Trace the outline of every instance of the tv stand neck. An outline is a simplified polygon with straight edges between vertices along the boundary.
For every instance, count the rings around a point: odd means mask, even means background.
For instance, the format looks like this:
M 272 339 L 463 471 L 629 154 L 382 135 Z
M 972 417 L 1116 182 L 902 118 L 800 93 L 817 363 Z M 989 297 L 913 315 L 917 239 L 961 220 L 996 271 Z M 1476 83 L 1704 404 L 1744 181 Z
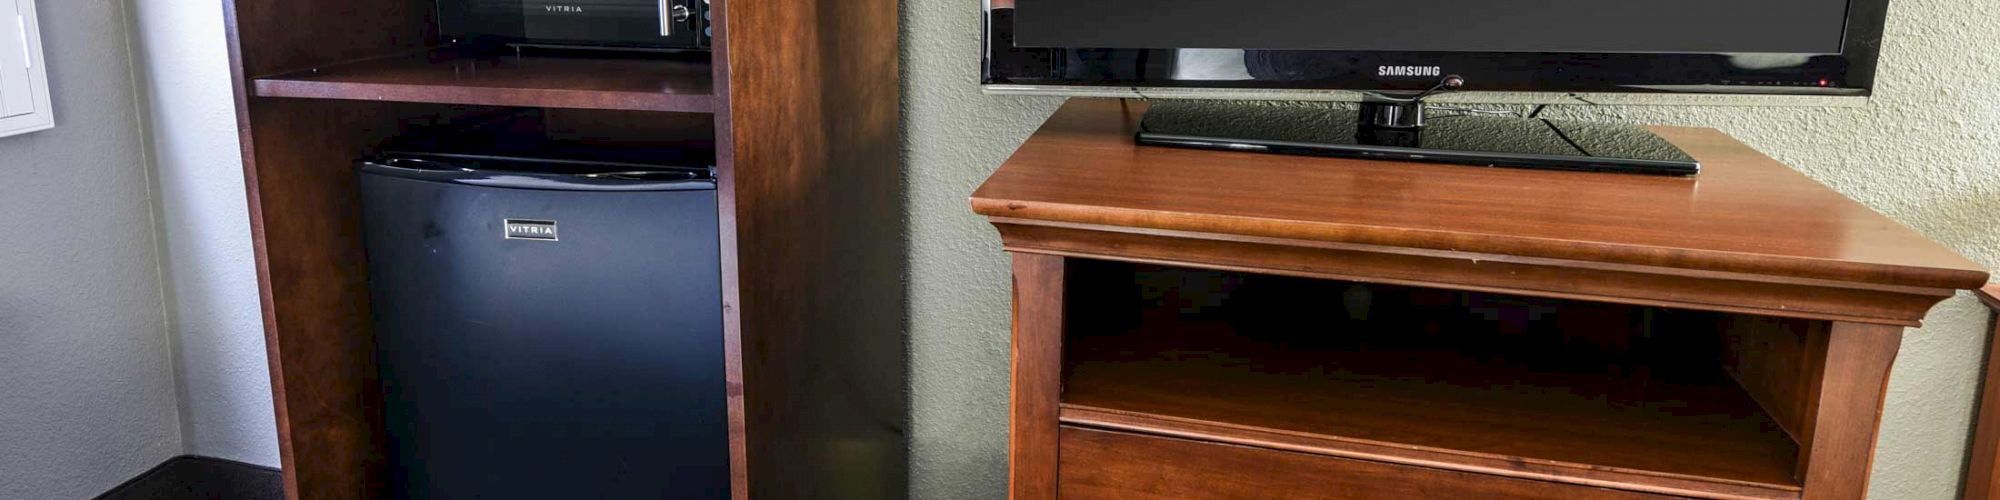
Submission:
M 1365 101 L 1359 104 L 1359 126 L 1366 128 L 1374 127 L 1379 128 L 1414 129 L 1424 127 L 1425 102 L 1421 98 L 1396 101 Z
M 1355 137 L 1356 144 L 1378 146 L 1421 147 L 1426 103 L 1420 98 L 1397 101 L 1360 102 Z
M 1425 99 L 1439 93 L 1457 91 L 1465 85 L 1466 80 L 1461 76 L 1453 74 L 1444 76 L 1433 86 L 1421 92 L 1405 95 L 1395 95 L 1378 92 L 1368 92 L 1360 105 L 1360 121 L 1358 125 L 1363 132 L 1370 128 L 1381 128 L 1414 130 L 1424 126 Z

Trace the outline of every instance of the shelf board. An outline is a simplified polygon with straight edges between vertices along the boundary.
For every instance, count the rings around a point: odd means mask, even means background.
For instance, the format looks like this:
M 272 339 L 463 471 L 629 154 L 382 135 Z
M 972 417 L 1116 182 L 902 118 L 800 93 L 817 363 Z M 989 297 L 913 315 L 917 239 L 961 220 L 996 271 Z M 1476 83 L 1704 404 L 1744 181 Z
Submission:
M 1563 373 L 1517 366 L 1495 365 L 1450 351 L 1284 351 L 1236 338 L 1222 325 L 1193 325 L 1176 332 L 1151 331 L 1115 336 L 1071 336 L 1061 412 L 1064 424 L 1463 471 L 1706 498 L 1798 498 L 1801 487 L 1793 478 L 1798 448 L 1751 399 L 1719 373 L 1715 381 L 1667 383 L 1592 373 Z M 1206 327 L 1212 334 L 1189 334 Z
M 700 62 L 647 59 L 596 59 L 506 56 L 462 57 L 440 52 L 374 59 L 254 79 L 253 90 L 258 97 L 364 100 L 502 106 L 710 113 L 715 109 L 711 65 Z

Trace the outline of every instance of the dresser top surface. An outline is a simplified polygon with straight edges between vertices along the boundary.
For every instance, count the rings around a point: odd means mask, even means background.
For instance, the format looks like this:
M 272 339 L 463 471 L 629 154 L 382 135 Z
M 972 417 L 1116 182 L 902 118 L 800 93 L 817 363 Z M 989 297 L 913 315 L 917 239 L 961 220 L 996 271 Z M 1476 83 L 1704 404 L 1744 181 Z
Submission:
M 1139 146 L 1132 140 L 1146 105 L 1110 100 L 1073 99 L 1057 112 L 972 195 L 973 209 L 1000 222 L 1074 225 L 1208 237 L 1253 238 L 1453 253 L 1938 288 L 1976 289 L 1988 279 L 1984 269 L 1947 248 L 1714 129 L 1658 127 L 1652 129 L 1702 162 L 1703 174 L 1690 178 L 1496 168 L 1441 164 L 1306 157 Z

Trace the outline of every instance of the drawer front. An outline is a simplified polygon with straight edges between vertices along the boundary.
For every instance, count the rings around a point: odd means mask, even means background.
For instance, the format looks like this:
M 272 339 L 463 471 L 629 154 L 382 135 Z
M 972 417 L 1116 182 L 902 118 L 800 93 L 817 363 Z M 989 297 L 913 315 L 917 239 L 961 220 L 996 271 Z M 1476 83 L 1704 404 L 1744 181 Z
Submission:
M 1457 500 L 1482 499 L 1653 499 L 1676 498 L 1650 494 L 1324 456 L 1065 426 L 1060 430 L 1059 491 L 1063 500 L 1113 499 L 1401 499 L 1439 498 Z

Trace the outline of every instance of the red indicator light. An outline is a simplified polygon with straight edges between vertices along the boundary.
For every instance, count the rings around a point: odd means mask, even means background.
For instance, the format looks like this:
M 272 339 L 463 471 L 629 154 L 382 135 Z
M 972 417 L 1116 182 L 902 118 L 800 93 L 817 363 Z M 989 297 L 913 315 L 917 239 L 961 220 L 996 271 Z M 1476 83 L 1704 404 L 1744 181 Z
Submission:
M 1824 87 L 1828 87 L 1831 83 L 1829 79 L 1821 78 L 1818 82 L 1819 86 Z

